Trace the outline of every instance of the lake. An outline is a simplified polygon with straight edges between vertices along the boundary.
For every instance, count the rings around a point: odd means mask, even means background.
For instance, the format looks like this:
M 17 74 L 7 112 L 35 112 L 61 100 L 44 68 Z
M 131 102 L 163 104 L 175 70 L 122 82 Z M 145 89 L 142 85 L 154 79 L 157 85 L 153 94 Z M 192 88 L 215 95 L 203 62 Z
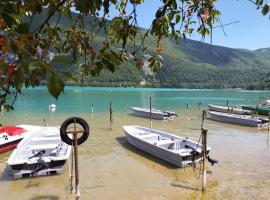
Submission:
M 163 121 L 153 120 L 153 128 L 174 133 L 198 141 L 200 132 L 202 109 L 206 109 L 208 103 L 223 105 L 228 101 L 230 106 L 239 106 L 243 104 L 257 104 L 260 97 L 270 97 L 270 91 L 248 91 L 237 89 L 233 90 L 169 89 L 113 88 L 65 87 L 65 93 L 61 95 L 57 101 L 49 95 L 45 87 L 24 90 L 22 95 L 19 95 L 15 105 L 15 111 L 0 114 L 0 123 L 7 125 L 27 124 L 44 125 L 44 119 L 49 126 L 60 125 L 68 117 L 76 116 L 83 117 L 90 124 L 90 137 L 85 143 L 79 146 L 80 187 L 81 199 L 111 199 L 115 200 L 134 199 L 150 200 L 181 199 L 269 199 L 270 191 L 270 160 L 269 133 L 260 129 L 220 123 L 209 120 L 205 121 L 204 128 L 208 129 L 208 145 L 212 147 L 211 157 L 219 160 L 219 164 L 214 166 L 208 165 L 207 186 L 207 191 L 203 196 L 201 192 L 201 178 L 199 178 L 199 171 L 191 167 L 182 169 L 173 167 L 158 159 L 131 146 L 125 139 L 122 125 L 139 125 L 149 127 L 149 120 L 133 116 L 130 106 L 140 106 L 149 107 L 149 97 L 153 99 L 155 108 L 174 110 L 179 116 L 173 120 Z M 68 162 L 62 175 L 13 180 L 5 164 L 11 152 L 0 154 L 0 194 L 7 199 L 35 200 L 42 199 L 54 200 L 67 199 L 75 199 L 68 189 L 69 183 L 69 170 Z M 109 104 L 112 100 L 113 116 L 113 128 L 109 131 Z M 47 106 L 52 103 L 56 104 L 56 112 L 50 113 Z M 93 103 L 94 113 L 90 112 Z

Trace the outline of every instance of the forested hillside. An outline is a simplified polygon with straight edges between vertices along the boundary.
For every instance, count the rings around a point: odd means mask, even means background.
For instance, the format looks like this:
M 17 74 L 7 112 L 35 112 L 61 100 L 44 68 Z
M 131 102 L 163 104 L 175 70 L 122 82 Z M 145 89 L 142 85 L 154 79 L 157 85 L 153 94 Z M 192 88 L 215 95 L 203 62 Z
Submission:
M 253 51 L 242 49 L 233 49 L 219 46 L 211 45 L 201 42 L 184 39 L 179 40 L 169 39 L 165 39 L 162 45 L 164 49 L 162 53 L 163 64 L 156 74 L 152 75 L 145 73 L 145 70 L 136 68 L 131 58 L 120 66 L 114 73 L 107 70 L 102 71 L 99 77 L 90 76 L 84 77 L 83 85 L 99 86 L 150 87 L 201 88 L 246 88 L 258 84 L 259 81 L 270 72 L 270 49 L 261 49 Z M 80 60 L 71 62 L 73 60 L 68 56 L 61 56 L 58 58 L 56 57 L 52 62 L 60 68 L 67 68 L 75 73 L 80 80 L 81 74 L 79 68 Z M 147 48 L 146 55 L 155 53 L 155 43 L 156 39 L 152 37 L 148 37 L 145 41 Z M 86 19 L 90 22 L 86 29 L 96 31 L 98 26 L 96 21 L 92 19 Z M 99 47 L 105 36 L 101 30 L 95 40 L 95 45 Z M 65 18 L 61 17 L 58 23 L 64 27 L 68 23 L 73 23 Z M 51 21 L 56 23 L 58 16 L 54 16 Z M 68 84 L 80 84 L 73 82 L 68 82 Z M 38 19 L 34 19 L 33 26 Z M 74 12 L 73 16 L 74 20 L 76 16 Z M 42 15 L 38 17 L 46 17 Z

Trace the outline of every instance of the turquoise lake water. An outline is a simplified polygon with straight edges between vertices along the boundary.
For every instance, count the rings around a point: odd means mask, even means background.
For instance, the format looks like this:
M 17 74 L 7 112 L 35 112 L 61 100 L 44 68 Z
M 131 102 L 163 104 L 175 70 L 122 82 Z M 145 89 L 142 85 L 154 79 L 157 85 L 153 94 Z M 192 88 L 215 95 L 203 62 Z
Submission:
M 200 101 L 204 109 L 210 103 L 225 105 L 229 101 L 230 106 L 239 106 L 245 104 L 257 104 L 260 97 L 270 97 L 270 91 L 248 91 L 237 89 L 228 90 L 188 89 L 108 88 L 72 87 L 66 87 L 64 92 L 57 101 L 49 94 L 46 87 L 39 87 L 34 89 L 23 90 L 23 95 L 19 95 L 15 105 L 15 110 L 7 113 L 0 113 L 0 122 L 4 125 L 30 124 L 37 125 L 44 125 L 44 120 L 48 126 L 59 126 L 66 118 L 74 116 L 82 117 L 90 124 L 90 135 L 87 141 L 79 147 L 80 189 L 82 199 L 89 200 L 101 200 L 105 199 L 116 200 L 190 200 L 257 199 L 268 200 L 270 195 L 270 132 L 264 129 L 246 127 L 222 123 L 206 119 L 204 123 L 204 128 L 208 129 L 208 144 L 211 148 L 211 157 L 219 160 L 220 164 L 213 166 L 208 165 L 209 174 L 207 174 L 207 190 L 206 194 L 201 194 L 201 179 L 199 175 L 199 165 L 195 171 L 192 167 L 183 169 L 171 167 L 164 162 L 150 155 L 135 148 L 126 141 L 122 126 L 135 124 L 150 127 L 149 119 L 133 116 L 129 106 L 140 106 L 149 107 L 149 98 L 153 97 L 155 108 L 168 109 L 177 112 L 178 116 L 173 120 L 153 120 L 153 128 L 172 133 L 198 141 L 200 133 L 202 110 L 197 108 Z M 4 199 L 15 200 L 36 200 L 41 199 L 60 200 L 64 199 L 71 200 L 75 197 L 69 191 L 69 168 L 67 163 L 64 171 L 61 175 L 14 180 L 6 164 L 11 152 L 0 154 L 0 192 Z M 109 129 L 109 103 L 111 99 L 113 110 L 113 122 L 112 129 Z M 56 112 L 52 113 L 48 111 L 48 104 L 56 104 Z M 91 104 L 94 104 L 94 115 L 91 114 Z M 189 103 L 189 111 L 185 110 Z
M 58 100 L 54 99 L 48 92 L 46 87 L 39 87 L 37 88 L 24 90 L 22 95 L 19 95 L 15 105 L 15 109 L 14 113 L 26 112 L 29 113 L 44 113 L 48 112 L 48 105 L 52 103 L 57 105 L 56 113 L 86 113 L 91 112 L 91 106 L 93 103 L 95 112 L 107 112 L 108 110 L 110 100 L 112 101 L 113 111 L 118 112 L 124 111 L 125 105 L 130 106 L 136 106 L 149 107 L 149 98 L 152 97 L 155 107 L 161 109 L 185 109 L 188 103 L 190 108 L 197 107 L 200 101 L 205 108 L 210 103 L 225 105 L 228 99 L 230 105 L 237 106 L 245 104 L 256 104 L 259 97 L 270 97 L 270 91 L 250 91 L 234 89 L 230 90 L 210 89 L 161 89 L 139 88 L 103 88 L 99 87 L 95 88 L 87 87 L 66 87 L 64 93 L 60 96 Z

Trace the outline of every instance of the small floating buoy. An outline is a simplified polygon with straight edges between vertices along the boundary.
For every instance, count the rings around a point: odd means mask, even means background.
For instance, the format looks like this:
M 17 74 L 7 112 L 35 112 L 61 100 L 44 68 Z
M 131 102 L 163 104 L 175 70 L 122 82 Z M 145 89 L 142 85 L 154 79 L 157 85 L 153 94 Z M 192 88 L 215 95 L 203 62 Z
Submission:
M 49 107 L 49 111 L 54 112 L 56 111 L 56 105 L 54 104 L 50 104 Z

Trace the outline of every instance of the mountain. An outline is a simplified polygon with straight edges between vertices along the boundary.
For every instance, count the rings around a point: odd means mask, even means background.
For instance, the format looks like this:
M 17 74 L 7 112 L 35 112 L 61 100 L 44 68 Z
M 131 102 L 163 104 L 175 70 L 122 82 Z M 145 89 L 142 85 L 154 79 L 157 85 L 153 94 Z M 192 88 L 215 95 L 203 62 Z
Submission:
M 162 41 L 164 49 L 162 53 L 163 61 L 163 65 L 153 77 L 144 71 L 146 70 L 136 68 L 132 59 L 119 66 L 115 73 L 104 70 L 99 77 L 93 77 L 91 76 L 85 77 L 84 84 L 95 86 L 113 86 L 154 87 L 199 88 L 246 88 L 257 83 L 263 77 L 270 72 L 270 48 L 259 49 L 254 51 L 243 49 L 234 49 L 186 39 L 177 40 L 171 39 L 166 39 Z M 148 48 L 145 54 L 151 54 L 155 53 L 156 38 L 152 37 L 148 37 L 144 42 Z M 88 23 L 86 29 L 93 31 L 97 29 L 97 22 L 92 18 L 87 18 Z M 60 68 L 65 68 L 67 64 L 64 62 L 65 57 L 62 58 L 63 63 L 61 65 L 61 59 L 55 58 L 51 63 Z M 104 32 L 100 32 L 94 41 L 98 47 L 105 38 Z M 61 17 L 58 24 L 62 27 L 66 27 L 67 24 L 73 24 L 68 19 Z M 37 26 L 39 20 L 45 18 L 44 12 L 33 21 L 32 26 Z M 52 18 L 50 22 L 53 24 L 58 20 L 58 15 Z M 79 75 L 79 72 L 75 70 L 75 64 L 72 70 Z M 76 18 L 77 13 L 72 13 L 73 19 Z M 70 81 L 69 84 L 77 84 Z M 141 32 L 146 32 L 142 28 Z

